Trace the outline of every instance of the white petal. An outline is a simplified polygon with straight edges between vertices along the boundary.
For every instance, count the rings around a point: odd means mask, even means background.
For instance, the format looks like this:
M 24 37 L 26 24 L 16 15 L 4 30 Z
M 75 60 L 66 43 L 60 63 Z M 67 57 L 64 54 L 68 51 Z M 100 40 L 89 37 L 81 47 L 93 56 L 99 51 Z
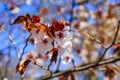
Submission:
M 8 80 L 8 78 L 3 78 L 3 80 Z
M 32 38 L 36 39 L 40 40 L 38 39 L 43 39 L 46 34 L 42 31 L 37 32 L 39 33 L 35 32 L 37 31 L 37 29 L 33 29 L 29 32 L 32 33 Z
M 36 63 L 40 65 L 41 66 L 45 66 L 45 61 L 44 60 L 39 58 L 40 59 L 36 59 Z
M 45 51 L 49 51 L 53 48 L 52 44 L 52 40 L 50 38 L 46 38 L 46 39 L 48 42 L 46 44 L 42 42 L 44 41 L 40 39 L 37 43 L 37 41 L 35 42 L 36 46 L 38 52 L 43 53 L 47 52 Z
M 65 31 L 69 31 L 70 30 L 70 26 L 65 26 L 64 29 Z
M 31 4 L 32 0 L 26 0 L 26 4 L 29 5 Z
M 49 59 L 51 59 L 53 54 L 51 53 L 50 53 L 47 55 Z
M 20 10 L 20 8 L 19 7 L 15 7 L 15 8 L 11 10 L 11 13 L 15 14 L 19 12 Z
M 58 54 L 62 55 L 63 54 L 64 54 L 66 49 L 62 47 L 61 47 L 58 52 Z
M 73 54 L 67 52 L 67 51 L 62 55 L 61 56 L 62 62 L 63 64 L 67 64 L 67 63 L 71 62 L 72 58 L 73 58 Z
M 65 35 L 64 38 L 70 40 L 73 38 L 72 33 L 68 31 L 65 31 L 64 34 Z
M 69 40 L 64 40 L 61 46 L 64 48 L 71 47 L 72 47 L 72 42 Z

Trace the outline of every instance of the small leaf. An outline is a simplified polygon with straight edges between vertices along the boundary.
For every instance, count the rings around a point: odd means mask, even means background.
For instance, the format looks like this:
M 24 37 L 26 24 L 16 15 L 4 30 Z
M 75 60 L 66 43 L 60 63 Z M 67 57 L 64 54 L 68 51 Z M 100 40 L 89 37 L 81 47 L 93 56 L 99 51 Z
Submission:
M 95 75 L 96 77 L 98 73 L 96 69 L 92 68 L 90 70 L 91 74 Z
M 120 47 L 120 43 L 116 44 L 114 44 L 113 47 L 118 48 Z
M 67 80 L 75 80 L 75 78 L 74 74 L 71 74 L 67 76 Z
M 47 12 L 48 14 L 48 8 L 44 8 L 40 9 L 40 16 L 42 16 L 46 14 Z
M 35 23 L 39 23 L 40 21 L 40 17 L 35 15 L 33 15 L 33 22 Z
M 50 27 L 56 31 L 63 31 L 64 27 L 65 26 L 61 23 L 57 22 L 53 22 L 52 26 Z
M 14 20 L 13 24 L 18 24 L 23 22 L 27 20 L 27 17 L 25 16 L 18 16 L 16 20 L 15 18 L 15 22 Z
M 31 54 L 30 52 L 26 57 L 27 60 L 31 59 L 33 56 L 32 52 Z
M 68 23 L 62 20 L 58 22 L 58 21 L 53 22 L 51 26 L 47 29 L 47 34 L 50 38 L 54 40 L 55 36 L 56 38 L 55 33 L 57 31 L 63 31 L 63 30 L 66 24 L 67 26 Z
M 34 45 L 35 39 L 30 37 L 29 41 L 32 45 L 33 43 Z
M 19 72 L 23 78 L 24 75 L 24 71 L 25 72 L 28 65 L 30 61 L 30 60 L 25 59 L 23 60 L 22 60 L 17 64 L 16 69 L 16 73 Z
M 41 23 L 37 23 L 39 24 L 34 24 L 38 29 L 39 30 L 43 30 L 41 31 L 46 32 L 48 26 L 45 25 Z
M 55 37 L 55 29 L 51 27 L 47 30 L 47 34 L 53 41 Z
M 36 60 L 34 59 L 32 59 L 31 62 L 32 64 L 36 64 Z
M 52 63 L 54 61 L 56 64 L 58 53 L 58 51 L 54 51 L 51 59 Z
M 115 76 L 115 72 L 112 66 L 108 64 L 106 64 L 106 67 L 105 76 L 107 76 L 112 80 Z
M 65 76 L 64 75 L 60 75 L 58 80 L 64 80 L 65 78 Z
M 54 61 L 56 63 L 58 55 L 58 49 L 61 47 L 58 46 L 57 48 L 53 48 L 52 51 L 53 51 L 51 61 L 52 63 Z

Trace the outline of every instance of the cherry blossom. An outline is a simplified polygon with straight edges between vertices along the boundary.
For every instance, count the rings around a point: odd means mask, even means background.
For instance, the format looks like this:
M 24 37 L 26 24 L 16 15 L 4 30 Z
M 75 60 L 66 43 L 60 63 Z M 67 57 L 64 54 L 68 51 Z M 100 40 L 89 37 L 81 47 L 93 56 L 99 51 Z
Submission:
M 73 54 L 69 53 L 70 52 L 65 51 L 65 53 L 61 55 L 62 62 L 63 64 L 67 64 L 67 63 L 71 62 L 72 58 L 73 58 Z
M 20 8 L 19 7 L 15 7 L 15 8 L 11 10 L 11 13 L 15 14 L 19 12 L 20 10 Z
M 52 59 L 53 57 L 54 49 L 57 49 L 58 55 L 61 55 L 62 61 L 64 64 L 70 62 L 73 57 L 72 53 L 71 55 L 72 47 L 72 43 L 71 41 L 73 37 L 72 38 L 72 34 L 70 30 L 70 27 L 68 26 L 63 25 L 64 23 L 62 25 L 62 22 L 57 22 L 52 24 L 54 25 L 52 26 L 48 26 L 48 30 L 47 28 L 46 31 L 42 30 L 38 28 L 32 28 L 32 30 L 30 30 L 30 33 L 32 33 L 32 38 L 34 38 L 35 42 L 35 46 L 38 53 L 47 54 L 48 58 L 48 59 Z M 55 57 L 57 58 L 57 54 Z M 54 28 L 55 30 L 55 31 L 53 30 Z M 60 27 L 59 25 L 60 23 Z M 57 28 L 58 27 L 60 28 Z
M 57 43 L 61 45 L 62 42 L 63 44 L 65 40 L 71 40 L 72 38 L 72 34 L 70 32 L 66 31 L 63 32 L 61 31 L 57 32 L 56 33 L 56 41 L 59 42 Z
M 32 0 L 26 0 L 26 4 L 29 5 L 31 4 Z
M 3 80 L 8 80 L 8 78 L 3 78 Z
M 44 37 L 43 39 L 36 40 L 35 44 L 38 52 L 43 53 L 45 53 L 45 51 L 49 51 L 53 48 L 52 43 L 52 39 L 51 39 L 47 36 L 48 37 Z
M 35 44 L 36 48 L 39 53 L 45 53 L 45 51 L 48 51 L 52 49 L 53 48 L 51 42 L 52 44 L 52 39 L 49 38 L 44 32 L 40 31 L 37 33 L 36 34 L 36 30 L 32 30 L 32 32 L 31 30 L 32 36 L 35 40 Z
M 61 56 L 61 57 L 63 64 L 67 64 L 68 63 L 72 60 L 73 56 L 71 53 L 72 49 L 72 41 L 71 43 L 72 35 L 70 31 L 69 32 L 70 28 L 68 27 L 69 26 L 65 27 L 64 31 L 60 31 L 56 33 L 57 37 L 56 35 L 56 40 L 60 46 L 61 47 L 58 52 Z

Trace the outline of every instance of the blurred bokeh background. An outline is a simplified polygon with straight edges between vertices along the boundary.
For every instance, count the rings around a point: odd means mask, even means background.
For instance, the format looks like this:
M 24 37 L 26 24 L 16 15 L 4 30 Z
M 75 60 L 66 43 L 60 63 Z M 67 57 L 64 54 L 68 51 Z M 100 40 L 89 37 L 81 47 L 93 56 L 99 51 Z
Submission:
M 118 24 L 118 20 L 120 20 L 120 0 L 0 0 L 0 78 L 4 80 L 17 80 L 21 79 L 19 73 L 15 73 L 15 68 L 18 63 L 19 59 L 18 58 L 20 55 L 25 45 L 25 42 L 29 34 L 27 30 L 25 30 L 22 24 L 12 25 L 11 25 L 18 16 L 23 15 L 29 14 L 31 16 L 36 15 L 40 16 L 42 24 L 43 23 L 48 23 L 50 24 L 55 21 L 62 20 L 68 21 L 70 24 L 71 29 L 76 31 L 71 32 L 73 33 L 73 40 L 72 38 L 73 46 L 73 50 L 75 66 L 80 66 L 80 65 L 95 61 L 99 56 L 102 52 L 103 50 L 102 46 L 82 35 L 77 31 L 75 30 L 79 30 L 83 33 L 89 34 L 90 35 L 97 39 L 106 46 L 107 46 L 111 43 L 114 38 L 115 31 Z M 92 70 L 82 71 L 74 73 L 73 72 L 74 76 L 74 80 L 115 80 L 119 80 L 120 76 L 120 73 L 119 73 L 115 71 L 115 75 L 112 79 L 108 79 L 111 78 L 107 75 L 105 75 L 106 71 L 107 70 L 102 68 L 106 66 L 102 66 L 100 69 L 98 68 Z M 31 63 L 25 73 L 25 77 L 24 80 L 35 80 L 39 79 L 42 75 L 46 74 L 47 72 L 39 67 L 32 64 Z M 112 47 L 111 47 L 109 51 L 106 53 L 105 58 L 108 58 L 115 55 L 120 55 L 120 48 Z M 25 58 L 27 54 L 31 52 L 36 53 L 34 44 L 30 41 L 29 42 L 29 43 L 25 50 L 23 57 L 24 58 Z M 61 71 L 68 70 L 69 68 L 74 67 L 72 63 L 67 64 L 63 64 L 61 62 L 59 67 Z M 56 64 L 52 64 L 51 66 L 51 70 L 55 71 L 56 67 L 59 62 L 59 59 Z M 116 42 L 120 42 L 120 30 Z M 59 77 L 51 79 L 52 80 L 64 80 Z M 43 63 L 47 66 L 49 64 L 49 60 L 48 63 Z M 16 44 L 16 47 L 18 51 L 16 51 L 15 46 Z M 110 64 L 111 67 L 115 64 Z M 9 40 L 12 39 L 13 41 Z M 72 80 L 73 78 L 71 79 L 68 80 Z M 120 64 L 119 67 L 120 69 Z

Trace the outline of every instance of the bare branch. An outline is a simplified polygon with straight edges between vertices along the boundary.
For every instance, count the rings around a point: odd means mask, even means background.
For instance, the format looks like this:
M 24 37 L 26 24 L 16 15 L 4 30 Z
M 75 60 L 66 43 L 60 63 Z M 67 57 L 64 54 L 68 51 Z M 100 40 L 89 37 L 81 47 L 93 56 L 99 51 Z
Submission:
M 49 63 L 47 70 L 50 70 L 50 67 L 52 63 L 52 61 L 50 61 L 50 65 Z
M 113 43 L 114 45 L 117 38 L 118 33 L 120 28 L 120 21 L 118 21 L 118 25 L 117 28 L 114 39 L 110 46 L 108 48 L 112 46 L 113 46 Z
M 40 65 L 36 63 L 35 65 L 36 65 L 43 69 L 43 70 L 47 70 L 45 67 Z
M 14 47 L 17 54 L 18 54 L 18 50 L 19 51 L 16 45 L 16 43 L 13 38 L 13 37 L 9 35 L 7 31 L 5 31 L 2 27 L 2 29 L 6 34 L 8 38 L 12 43 Z
M 50 73 L 51 76 L 52 72 L 50 69 L 46 69 L 45 67 L 40 65 L 36 63 L 35 65 L 36 65 L 43 69 L 44 70 L 51 72 Z
M 103 53 L 100 58 L 99 57 L 97 64 L 96 62 L 96 66 L 103 58 L 108 50 L 114 45 L 117 38 L 118 33 L 120 28 L 119 29 L 120 25 L 120 21 L 118 21 L 118 25 L 117 28 L 114 39 L 113 40 L 111 44 L 106 48 L 103 49 L 105 49 Z
M 79 68 L 79 66 L 74 69 L 75 68 L 72 68 L 66 71 L 54 73 L 53 74 L 48 76 L 48 75 L 43 76 L 39 79 L 41 80 L 45 80 L 56 77 L 62 75 L 75 72 L 86 70 L 91 68 L 100 66 L 106 64 L 115 62 L 120 60 L 120 56 L 116 57 L 114 57 L 104 60 L 100 61 L 97 66 L 96 63 L 96 62 L 85 64 L 87 65 L 81 66 Z
M 28 44 L 29 38 L 30 38 L 32 34 L 30 34 L 26 40 L 26 42 L 24 43 L 26 43 L 24 47 L 23 46 L 23 50 L 20 56 L 19 61 L 21 61 L 23 55 L 26 48 Z
M 99 44 L 104 48 L 106 48 L 103 43 L 100 43 L 102 42 L 97 39 L 86 33 L 81 32 L 83 31 L 77 30 L 72 30 L 78 32 L 82 35 L 87 37 L 92 40 Z

